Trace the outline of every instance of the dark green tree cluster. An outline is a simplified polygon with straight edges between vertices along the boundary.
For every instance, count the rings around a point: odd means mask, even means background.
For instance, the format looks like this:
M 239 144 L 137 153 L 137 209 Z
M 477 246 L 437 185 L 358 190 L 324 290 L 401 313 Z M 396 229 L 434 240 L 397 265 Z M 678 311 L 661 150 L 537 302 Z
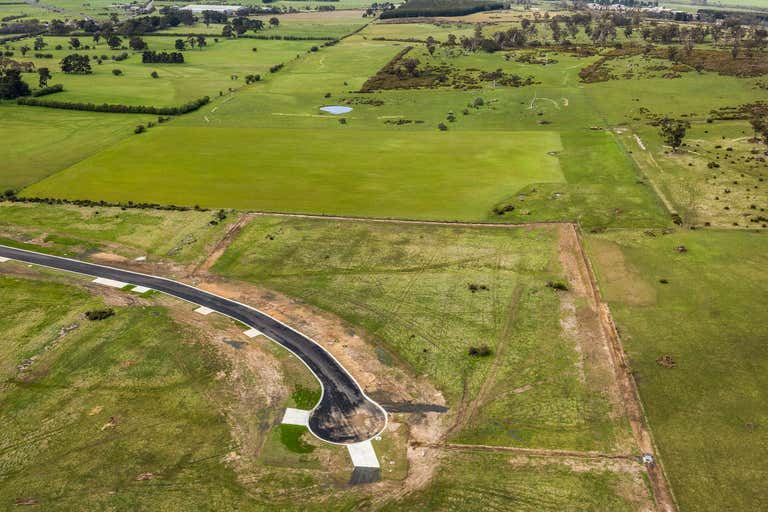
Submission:
M 30 94 L 30 89 L 28 84 L 21 79 L 21 71 L 17 69 L 7 68 L 0 68 L 0 99 L 14 99 L 22 96 L 26 96 Z
M 147 63 L 179 64 L 184 63 L 184 55 L 180 52 L 165 52 L 145 51 L 142 55 L 142 63 Z
M 69 74 L 88 74 L 92 72 L 89 56 L 85 55 L 75 54 L 70 54 L 60 61 L 60 65 L 62 72 Z

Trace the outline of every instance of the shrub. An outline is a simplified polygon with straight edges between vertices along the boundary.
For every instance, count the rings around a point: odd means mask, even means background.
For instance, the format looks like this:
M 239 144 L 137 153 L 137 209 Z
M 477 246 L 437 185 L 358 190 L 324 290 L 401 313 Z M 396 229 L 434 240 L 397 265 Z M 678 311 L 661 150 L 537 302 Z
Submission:
M 122 70 L 120 69 L 114 68 L 116 69 L 112 69 L 112 74 L 116 76 L 119 76 L 123 74 Z
M 158 75 L 157 71 L 152 71 L 150 75 L 151 77 L 155 79 L 159 78 L 159 73 Z
M 438 125 L 438 129 L 441 131 L 447 131 L 448 129 L 447 125 L 444 124 L 446 123 L 440 122 Z
M 489 356 L 492 352 L 490 348 L 486 344 L 478 347 L 473 346 L 469 347 L 468 351 L 468 355 L 475 357 L 485 357 Z
M 569 289 L 568 285 L 565 283 L 561 281 L 550 281 L 547 283 L 547 287 L 560 291 L 568 291 Z
M 58 84 L 46 87 L 36 90 L 32 92 L 32 96 L 35 97 L 43 96 L 60 92 L 64 89 L 62 84 Z
M 86 312 L 85 315 L 88 320 L 93 321 L 98 321 L 103 320 L 112 316 L 115 314 L 113 308 L 105 308 L 107 309 L 91 310 Z

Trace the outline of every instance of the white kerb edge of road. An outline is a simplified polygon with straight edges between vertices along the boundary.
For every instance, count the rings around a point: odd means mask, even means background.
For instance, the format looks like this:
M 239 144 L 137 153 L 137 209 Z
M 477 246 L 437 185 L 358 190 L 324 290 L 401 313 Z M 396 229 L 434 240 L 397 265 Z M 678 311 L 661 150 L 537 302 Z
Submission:
M 352 460 L 354 467 L 381 468 L 374 449 L 370 440 L 368 440 L 363 442 L 346 445 Z

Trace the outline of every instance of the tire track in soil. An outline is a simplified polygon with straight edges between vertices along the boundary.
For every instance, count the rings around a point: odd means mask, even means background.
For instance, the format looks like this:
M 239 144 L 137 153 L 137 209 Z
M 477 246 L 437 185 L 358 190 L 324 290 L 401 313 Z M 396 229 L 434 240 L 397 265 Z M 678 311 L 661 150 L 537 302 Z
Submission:
M 442 439 L 446 439 L 466 426 L 476 413 L 478 408 L 485 403 L 487 397 L 496 381 L 496 377 L 505 355 L 507 346 L 512 333 L 512 326 L 516 317 L 516 309 L 523 292 L 523 285 L 518 284 L 514 290 L 508 306 L 506 318 L 495 348 L 495 357 L 486 377 L 475 398 L 469 402 L 466 401 L 467 390 L 465 381 L 464 394 L 454 424 L 447 430 Z
M 207 272 L 219 259 L 241 231 L 245 227 L 255 218 L 255 215 L 248 213 L 244 213 L 240 217 L 234 224 L 232 224 L 222 238 L 216 244 L 203 261 L 198 264 L 189 275 L 194 276 L 201 272 Z

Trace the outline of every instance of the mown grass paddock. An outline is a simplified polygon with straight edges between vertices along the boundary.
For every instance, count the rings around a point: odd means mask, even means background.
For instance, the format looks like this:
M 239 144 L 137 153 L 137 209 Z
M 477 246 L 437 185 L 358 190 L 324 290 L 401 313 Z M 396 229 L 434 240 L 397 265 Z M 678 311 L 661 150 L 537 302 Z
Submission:
M 27 189 L 24 194 L 43 197 L 64 195 L 72 199 L 98 197 L 115 201 L 136 197 L 163 204 L 193 203 L 208 207 L 230 206 L 245 209 L 409 218 L 461 220 L 484 220 L 488 209 L 504 198 L 503 190 L 517 190 L 531 183 L 563 181 L 558 161 L 546 153 L 560 150 L 559 137 L 555 133 L 451 132 L 426 131 L 394 134 L 382 131 L 341 131 L 332 126 L 324 130 L 160 127 L 144 138 L 135 137 L 118 146 Z M 181 153 L 176 143 L 181 139 L 196 150 Z M 134 163 L 149 151 L 153 157 L 138 168 Z M 339 124 L 337 120 L 328 118 L 325 122 L 331 125 Z

